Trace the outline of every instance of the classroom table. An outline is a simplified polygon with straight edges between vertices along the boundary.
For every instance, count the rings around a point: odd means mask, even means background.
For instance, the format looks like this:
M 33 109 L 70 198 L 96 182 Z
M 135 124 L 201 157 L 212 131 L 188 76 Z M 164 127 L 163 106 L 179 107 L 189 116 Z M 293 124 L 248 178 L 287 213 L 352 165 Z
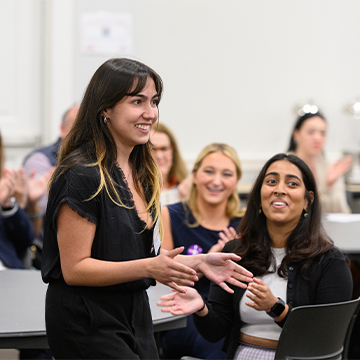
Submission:
M 347 254 L 350 259 L 360 259 L 360 214 L 323 214 L 323 225 L 327 233 L 334 242 L 335 245 L 345 253 Z
M 36 270 L 5 270 L 0 272 L 0 348 L 16 349 L 27 348 L 48 348 L 45 326 L 45 297 L 47 285 L 42 282 L 40 271 Z M 153 320 L 154 332 L 178 328 L 186 326 L 186 316 L 174 316 L 169 313 L 164 313 L 156 304 L 162 294 L 171 293 L 171 289 L 161 284 L 148 288 L 148 293 Z

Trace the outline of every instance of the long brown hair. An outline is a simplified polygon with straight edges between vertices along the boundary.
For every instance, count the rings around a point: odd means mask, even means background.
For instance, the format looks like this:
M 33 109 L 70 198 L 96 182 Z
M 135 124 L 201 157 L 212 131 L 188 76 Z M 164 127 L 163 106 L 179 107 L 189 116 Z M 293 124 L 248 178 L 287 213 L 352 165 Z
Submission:
M 237 240 L 237 245 L 233 251 L 242 257 L 241 264 L 256 276 L 266 274 L 273 260 L 271 249 L 271 240 L 267 230 L 266 222 L 266 218 L 263 212 L 259 212 L 261 201 L 261 190 L 266 173 L 271 164 L 281 160 L 288 161 L 296 166 L 301 171 L 305 188 L 305 196 L 308 200 L 307 217 L 302 216 L 294 230 L 290 234 L 287 240 L 286 249 L 286 254 L 278 270 L 279 277 L 287 277 L 287 264 L 291 262 L 301 264 L 301 273 L 305 278 L 305 272 L 312 264 L 316 264 L 320 260 L 322 255 L 328 250 L 333 247 L 333 243 L 329 238 L 322 227 L 321 216 L 321 207 L 315 179 L 309 167 L 301 159 L 294 155 L 278 154 L 267 161 L 258 176 L 249 195 L 246 212 L 239 226 L 240 240 Z M 312 198 L 310 194 L 311 190 L 314 193 Z
M 160 102 L 163 87 L 161 78 L 156 72 L 146 65 L 134 60 L 123 58 L 115 58 L 107 61 L 99 67 L 93 76 L 88 86 L 79 110 L 77 118 L 70 132 L 62 144 L 59 155 L 59 164 L 54 174 L 53 178 L 77 164 L 84 164 L 98 167 L 101 179 L 98 190 L 93 196 L 94 197 L 104 188 L 111 199 L 120 206 L 125 206 L 121 201 L 119 196 L 115 189 L 115 184 L 110 174 L 116 163 L 117 155 L 116 145 L 111 133 L 103 120 L 103 111 L 114 106 L 126 96 L 139 94 L 145 86 L 149 77 L 154 81 L 156 91 Z M 157 218 L 161 223 L 160 208 L 160 188 L 159 179 L 161 175 L 158 167 L 152 156 L 150 143 L 135 146 L 130 155 L 129 159 L 136 190 L 147 205 L 147 210 L 154 209 L 155 213 L 154 222 Z M 145 195 L 150 193 L 151 197 L 147 202 L 140 189 L 142 183 Z

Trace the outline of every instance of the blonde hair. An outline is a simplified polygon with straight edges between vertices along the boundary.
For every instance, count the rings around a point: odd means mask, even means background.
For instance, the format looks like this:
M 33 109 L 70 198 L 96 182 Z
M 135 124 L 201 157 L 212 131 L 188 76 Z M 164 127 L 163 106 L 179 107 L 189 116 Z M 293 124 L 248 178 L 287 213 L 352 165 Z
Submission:
M 175 137 L 171 131 L 168 127 L 161 123 L 157 123 L 154 129 L 156 133 L 164 133 L 169 137 L 173 155 L 172 165 L 170 171 L 168 175 L 169 181 L 172 177 L 176 179 L 180 182 L 184 180 L 187 177 L 188 173 L 185 163 L 180 154 L 179 148 Z
M 200 167 L 204 158 L 213 153 L 221 153 L 228 157 L 232 160 L 235 165 L 238 180 L 241 178 L 242 172 L 239 158 L 234 148 L 226 144 L 218 143 L 212 143 L 204 148 L 200 153 L 197 158 L 192 172 L 196 173 Z M 238 193 L 236 187 L 233 192 L 228 199 L 226 207 L 226 216 L 230 219 L 235 217 L 239 217 L 244 215 L 244 209 L 240 209 L 240 201 Z M 188 199 L 186 202 L 189 207 L 195 218 L 200 219 L 201 215 L 198 208 L 197 201 L 197 197 L 198 193 L 196 185 L 193 183 L 191 187 Z M 195 227 L 199 225 L 197 221 L 196 223 L 191 226 Z

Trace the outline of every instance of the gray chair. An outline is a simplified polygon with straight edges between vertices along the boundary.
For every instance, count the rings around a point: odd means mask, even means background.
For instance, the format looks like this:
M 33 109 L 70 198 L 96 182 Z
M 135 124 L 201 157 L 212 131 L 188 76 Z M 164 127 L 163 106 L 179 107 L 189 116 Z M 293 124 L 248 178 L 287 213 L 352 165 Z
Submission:
M 281 333 L 275 355 L 275 360 L 334 360 L 347 359 L 347 354 L 352 328 L 359 310 L 360 304 L 360 297 L 358 299 L 337 303 L 301 306 L 294 308 L 289 315 Z M 184 356 L 180 360 L 201 360 L 188 356 Z
M 281 333 L 275 355 L 275 360 L 288 360 L 343 359 L 343 353 L 346 356 L 351 330 L 360 306 L 360 297 L 359 299 L 338 303 L 318 305 L 299 306 L 293 309 L 289 315 L 287 320 Z

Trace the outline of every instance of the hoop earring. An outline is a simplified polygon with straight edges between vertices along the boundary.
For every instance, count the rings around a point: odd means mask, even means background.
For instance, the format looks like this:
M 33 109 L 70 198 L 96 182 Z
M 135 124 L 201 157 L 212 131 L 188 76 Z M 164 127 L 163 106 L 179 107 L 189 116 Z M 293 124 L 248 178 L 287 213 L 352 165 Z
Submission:
M 106 124 L 108 120 L 104 115 L 103 121 L 105 125 Z

